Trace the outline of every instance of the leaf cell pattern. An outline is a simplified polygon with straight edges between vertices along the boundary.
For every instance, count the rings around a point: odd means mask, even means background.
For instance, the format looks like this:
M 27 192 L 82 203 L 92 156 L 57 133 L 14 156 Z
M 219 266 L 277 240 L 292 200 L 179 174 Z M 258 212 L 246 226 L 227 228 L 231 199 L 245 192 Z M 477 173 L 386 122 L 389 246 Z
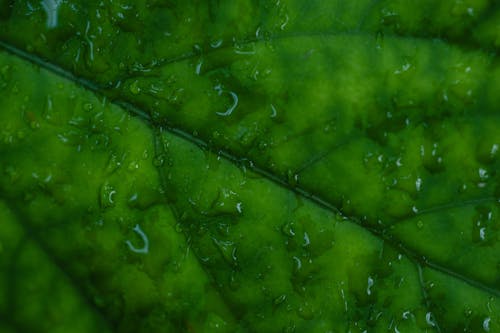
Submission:
M 500 332 L 500 180 L 500 126 L 499 3 L 485 0 L 403 1 L 242 0 L 178 1 L 6 1 L 0 1 L 0 268 L 0 332 Z

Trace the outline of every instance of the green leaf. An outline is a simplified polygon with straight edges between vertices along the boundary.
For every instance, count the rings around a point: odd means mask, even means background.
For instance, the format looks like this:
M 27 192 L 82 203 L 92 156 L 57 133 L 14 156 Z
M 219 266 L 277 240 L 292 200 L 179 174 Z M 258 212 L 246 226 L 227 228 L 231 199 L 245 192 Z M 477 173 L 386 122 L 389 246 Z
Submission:
M 82 1 L 44 0 L 38 2 L 0 0 L 0 332 L 500 332 L 500 127 L 499 4 L 494 0 L 386 1 L 255 0 L 165 1 Z

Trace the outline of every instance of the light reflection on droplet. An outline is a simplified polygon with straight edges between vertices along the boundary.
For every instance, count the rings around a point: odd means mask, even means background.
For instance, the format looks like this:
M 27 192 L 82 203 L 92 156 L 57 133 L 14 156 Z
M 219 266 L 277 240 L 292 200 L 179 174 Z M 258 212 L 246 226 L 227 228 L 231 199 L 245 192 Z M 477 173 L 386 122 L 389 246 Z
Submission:
M 484 241 L 486 238 L 486 229 L 485 227 L 481 227 L 479 231 L 479 235 L 481 240 Z
M 46 23 L 47 27 L 47 28 L 52 29 L 57 27 L 58 23 L 58 13 L 59 7 L 62 2 L 62 0 L 42 0 L 41 4 L 46 13 L 47 19 Z
M 427 324 L 431 326 L 431 327 L 435 327 L 436 325 L 436 323 L 434 321 L 433 316 L 431 312 L 427 312 L 425 316 Z
M 219 40 L 216 40 L 210 43 L 210 46 L 213 48 L 217 48 L 221 46 L 223 42 L 223 40 L 221 39 L 217 39 Z
M 277 111 L 274 105 L 273 104 L 269 105 L 271 106 L 271 112 L 272 110 L 271 117 L 271 118 L 275 118 L 277 115 Z
M 255 33 L 255 37 L 258 39 L 260 37 L 260 33 L 261 27 L 258 27 Z
M 285 17 L 285 21 L 281 24 L 280 29 L 283 31 L 288 23 L 289 21 L 289 17 L 287 14 Z
M 490 323 L 491 319 L 492 318 L 488 317 L 484 319 L 483 323 L 483 327 L 484 331 L 489 332 L 490 330 Z
M 202 66 L 203 64 L 203 60 L 201 60 L 197 63 L 196 67 L 195 72 L 197 75 L 200 75 Z
M 221 116 L 230 116 L 236 108 L 238 106 L 239 100 L 237 94 L 231 91 L 228 91 L 228 92 L 231 96 L 233 99 L 233 104 L 224 112 L 217 112 L 215 113 Z M 220 95 L 223 93 L 221 92 L 218 94 Z
M 304 241 L 303 246 L 305 247 L 309 245 L 310 243 L 309 234 L 308 236 L 307 232 L 304 232 L 304 236 L 303 239 Z
M 373 278 L 369 276 L 367 282 L 367 290 L 366 288 L 367 295 L 371 295 L 371 288 L 374 284 L 374 282 Z
M 251 47 L 253 48 L 249 49 L 245 49 L 241 46 L 237 45 L 234 48 L 234 52 L 239 55 L 252 55 L 256 54 L 256 52 L 252 44 Z
M 402 318 L 405 320 L 409 319 L 411 314 L 411 312 L 409 311 L 404 311 L 402 314 Z
M 416 183 L 415 181 L 416 190 L 419 191 L 421 190 L 422 183 L 422 179 L 421 178 L 417 178 Z
M 88 45 L 89 49 L 89 57 L 92 62 L 94 59 L 94 46 L 92 41 L 91 40 L 91 36 L 92 38 L 96 37 L 88 34 L 90 29 L 90 21 L 87 21 L 87 23 L 84 38 Z
M 128 239 L 126 242 L 131 251 L 136 252 L 134 253 L 147 254 L 149 251 L 149 241 L 146 235 L 142 230 L 139 225 L 140 224 L 136 224 L 136 225 L 133 229 L 133 231 L 137 233 L 141 238 L 144 244 L 142 248 L 136 248 Z
M 482 179 L 483 180 L 488 178 L 488 175 L 487 170 L 483 169 L 484 168 L 479 168 L 478 172 L 480 179 Z
M 295 256 L 293 258 L 296 264 L 296 270 L 299 271 L 302 267 L 302 263 L 300 259 L 301 258 L 299 258 Z
M 490 153 L 492 157 L 497 153 L 499 149 L 499 145 L 497 144 L 493 144 L 492 148 L 491 149 Z

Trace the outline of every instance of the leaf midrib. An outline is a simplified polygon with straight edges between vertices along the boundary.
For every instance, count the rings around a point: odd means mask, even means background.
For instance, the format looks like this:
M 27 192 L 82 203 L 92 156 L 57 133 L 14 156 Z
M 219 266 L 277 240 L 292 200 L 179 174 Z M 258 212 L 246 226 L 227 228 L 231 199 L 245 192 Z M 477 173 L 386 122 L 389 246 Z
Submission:
M 300 186 L 292 186 L 283 179 L 262 167 L 254 164 L 247 158 L 235 155 L 228 151 L 210 145 L 205 141 L 179 128 L 156 122 L 151 118 L 147 112 L 127 101 L 119 99 L 110 99 L 110 103 L 118 106 L 144 122 L 152 130 L 159 128 L 179 137 L 205 150 L 212 151 L 239 167 L 243 166 L 258 174 L 272 182 L 309 200 L 315 204 L 336 214 L 366 230 L 402 253 L 417 266 L 427 267 L 464 282 L 487 293 L 500 297 L 500 290 L 469 277 L 454 270 L 431 261 L 417 251 L 408 248 L 383 229 L 376 228 L 363 223 L 359 217 L 344 215 L 340 209 L 330 202 L 312 193 Z M 98 84 L 88 79 L 79 77 L 55 64 L 18 48 L 0 39 L 0 47 L 12 55 L 39 66 L 56 75 L 64 78 L 90 91 L 96 95 L 106 98 L 112 98 L 111 93 Z M 369 33 L 322 33 L 314 34 L 308 33 L 298 33 L 273 37 L 248 39 L 240 44 L 247 43 L 264 42 L 278 39 L 316 36 L 321 37 L 347 35 L 345 36 L 365 35 Z M 166 65 L 190 59 L 202 54 L 191 52 L 184 55 L 171 58 L 171 61 L 165 60 L 161 65 Z M 223 47 L 216 49 L 212 49 L 205 53 L 220 51 Z M 409 37 L 392 36 L 390 37 L 403 39 Z M 410 39 L 420 39 L 415 36 Z M 225 47 L 231 47 L 235 45 L 226 45 Z

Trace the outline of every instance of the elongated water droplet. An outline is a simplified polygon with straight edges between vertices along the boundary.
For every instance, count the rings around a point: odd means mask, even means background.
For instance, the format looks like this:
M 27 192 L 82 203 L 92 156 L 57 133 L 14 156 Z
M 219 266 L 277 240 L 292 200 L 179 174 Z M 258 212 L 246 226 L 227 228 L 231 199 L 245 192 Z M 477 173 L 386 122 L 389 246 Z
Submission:
M 42 0 L 41 4 L 43 9 L 45 10 L 47 18 L 46 24 L 47 28 L 52 29 L 58 26 L 58 13 L 59 7 L 62 1 L 63 0 Z
M 367 295 L 371 295 L 372 291 L 371 293 L 371 288 L 374 284 L 374 282 L 373 278 L 369 276 L 367 282 L 367 290 L 366 288 Z
M 490 330 L 490 323 L 491 319 L 492 318 L 488 317 L 484 319 L 483 323 L 483 327 L 484 331 L 489 332 Z
M 126 243 L 131 251 L 141 254 L 147 254 L 149 251 L 149 241 L 146 235 L 142 230 L 139 225 L 140 224 L 136 224 L 136 225 L 133 229 L 133 231 L 137 233 L 141 238 L 143 242 L 143 246 L 142 248 L 138 248 L 133 245 L 130 240 L 127 240 Z
M 239 100 L 237 94 L 231 91 L 227 92 L 229 93 L 233 100 L 233 104 L 224 112 L 217 112 L 215 113 L 221 116 L 230 116 L 236 108 L 238 106 Z M 220 92 L 219 95 L 221 94 Z

